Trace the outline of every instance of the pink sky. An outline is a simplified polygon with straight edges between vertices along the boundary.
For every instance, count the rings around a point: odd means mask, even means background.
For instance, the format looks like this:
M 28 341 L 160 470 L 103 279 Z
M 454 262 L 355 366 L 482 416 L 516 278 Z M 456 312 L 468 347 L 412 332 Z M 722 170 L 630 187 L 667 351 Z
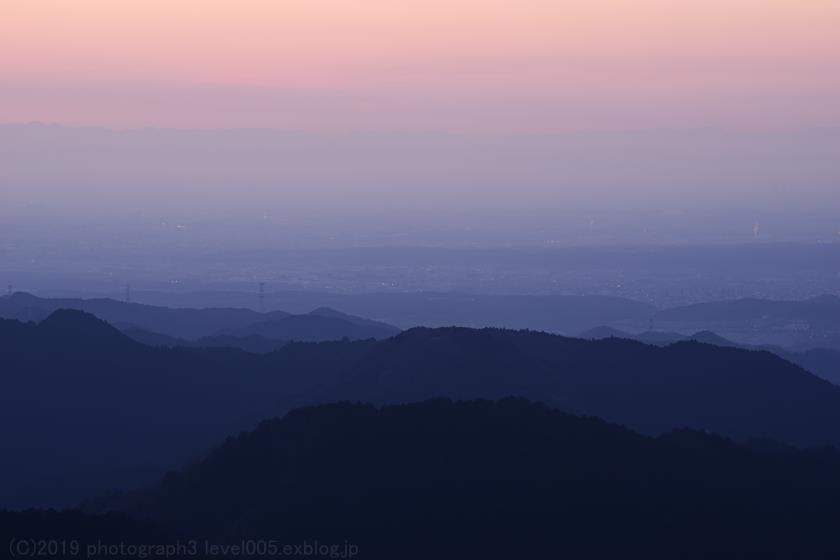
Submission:
M 840 3 L 836 0 L 530 0 L 523 2 L 492 0 L 178 0 L 115 1 L 111 0 L 30 0 L 5 4 L 0 19 L 0 122 L 35 121 L 113 127 L 273 127 L 325 131 L 370 130 L 425 130 L 494 133 L 636 128 L 725 127 L 750 129 L 840 126 Z

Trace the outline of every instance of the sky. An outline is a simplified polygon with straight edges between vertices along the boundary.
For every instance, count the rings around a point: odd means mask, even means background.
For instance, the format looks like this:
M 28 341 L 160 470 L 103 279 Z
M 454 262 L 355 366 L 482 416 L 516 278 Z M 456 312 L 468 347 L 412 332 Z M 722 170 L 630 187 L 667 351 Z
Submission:
M 29 0 L 5 3 L 0 12 L 0 228 L 18 232 L 24 222 L 42 237 L 58 223 L 92 225 L 107 215 L 113 237 L 130 216 L 151 225 L 217 220 L 214 240 L 258 220 L 297 221 L 334 239 L 367 230 L 367 238 L 409 243 L 444 239 L 453 226 L 473 232 L 503 227 L 493 242 L 568 242 L 569 227 L 584 237 L 610 223 L 611 240 L 643 239 L 657 219 L 668 225 L 653 237 L 664 242 L 687 238 L 681 225 L 691 223 L 704 239 L 801 238 L 837 241 L 840 232 L 840 0 L 525 0 L 178 0 Z M 72 241 L 66 229 L 52 237 Z M 402 238 L 407 228 L 422 234 Z
M 0 21 L 0 122 L 45 122 L 79 126 L 215 128 L 266 127 L 313 131 L 439 131 L 463 133 L 552 133 L 557 131 L 716 127 L 756 130 L 836 126 L 840 124 L 840 3 L 835 0 L 607 0 L 570 1 L 556 0 L 255 0 L 154 0 L 115 2 L 108 0 L 30 0 L 5 3 Z

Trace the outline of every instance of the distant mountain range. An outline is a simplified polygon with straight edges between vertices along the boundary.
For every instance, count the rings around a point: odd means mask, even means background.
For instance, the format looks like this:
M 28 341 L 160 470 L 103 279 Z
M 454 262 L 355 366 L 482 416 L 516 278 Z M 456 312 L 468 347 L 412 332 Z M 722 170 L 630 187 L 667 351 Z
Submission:
M 123 332 L 133 339 L 146 345 L 173 348 L 178 347 L 205 348 L 235 348 L 254 353 L 266 353 L 275 351 L 290 341 L 317 342 L 347 339 L 351 340 L 380 339 L 395 335 L 400 330 L 386 324 L 345 314 L 326 308 L 319 308 L 306 315 L 290 315 L 278 319 L 262 321 L 239 329 L 224 329 L 221 333 L 192 340 L 172 337 L 136 327 L 124 328 Z
M 338 309 L 353 315 L 371 318 L 400 328 L 457 326 L 472 327 L 527 328 L 559 333 L 574 333 L 603 324 L 624 321 L 642 321 L 645 325 L 657 309 L 649 304 L 619 297 L 603 296 L 539 295 L 495 295 L 443 292 L 404 292 L 344 294 L 297 291 L 266 294 L 267 300 L 272 299 L 272 308 L 289 309 L 300 315 L 312 313 L 328 316 L 323 309 Z M 222 327 L 218 321 L 210 330 L 199 324 L 188 331 L 161 331 L 148 322 L 133 325 L 172 336 L 193 339 L 216 334 L 224 328 L 241 328 L 257 322 L 281 318 L 289 313 L 274 314 L 260 319 L 254 310 L 246 314 L 240 323 Z M 216 312 L 230 308 L 213 306 L 214 301 L 243 302 L 240 298 L 229 299 L 211 294 L 194 298 L 189 295 L 164 297 L 149 292 L 148 297 L 169 307 L 148 306 L 155 310 L 183 309 L 183 302 L 199 302 L 193 311 L 210 309 Z M 40 306 L 45 309 L 70 308 L 85 310 L 106 319 L 97 309 L 77 302 L 104 301 L 122 303 L 115 300 L 51 300 L 56 304 Z M 33 320 L 39 318 L 3 313 L 4 305 L 0 302 L 0 317 Z M 119 327 L 118 317 L 106 317 Z
M 386 338 L 400 332 L 397 327 L 324 308 L 319 308 L 307 314 L 295 315 L 280 311 L 261 313 L 248 309 L 222 308 L 195 309 L 159 307 L 107 299 L 53 299 L 39 298 L 26 293 L 18 292 L 9 297 L 0 298 L 0 317 L 25 321 L 41 321 L 58 309 L 74 309 L 88 312 L 138 337 L 149 339 L 142 331 L 163 335 L 171 338 L 193 340 L 211 337 L 245 337 L 256 336 L 277 341 L 298 340 L 303 342 L 346 339 Z M 240 346 L 236 341 L 228 340 L 223 342 Z M 206 346 L 208 341 L 204 340 L 198 346 Z M 159 343 L 171 345 L 160 338 Z
M 798 351 L 826 348 L 840 349 L 840 297 L 828 295 L 801 301 L 778 301 L 762 299 L 748 299 L 711 302 L 660 310 L 649 304 L 618 297 L 549 295 L 498 295 L 426 292 L 348 294 L 280 292 L 269 294 L 274 302 L 296 310 L 295 314 L 279 311 L 262 314 L 249 309 L 231 308 L 196 309 L 133 304 L 107 299 L 45 299 L 22 293 L 0 298 L 0 317 L 24 320 L 40 320 L 56 309 L 68 308 L 88 311 L 123 329 L 135 328 L 190 341 L 220 335 L 238 337 L 255 335 L 274 340 L 323 340 L 339 338 L 384 338 L 397 332 L 397 328 L 461 326 L 475 328 L 489 327 L 538 330 L 571 336 L 604 325 L 627 332 L 638 332 L 645 329 L 686 334 L 709 331 L 739 344 L 754 346 L 772 345 Z M 374 322 L 361 316 L 378 318 Z
M 832 348 L 840 350 L 840 297 L 831 294 L 800 301 L 778 301 L 762 299 L 742 299 L 702 303 L 658 311 L 654 318 L 657 329 L 690 332 L 710 330 L 744 344 L 758 345 L 769 344 L 783 346 L 789 349 L 802 351 L 820 348 Z
M 840 549 L 840 453 L 832 449 L 800 451 L 769 441 L 751 441 L 745 446 L 695 430 L 676 430 L 652 439 L 594 418 L 576 417 L 516 398 L 498 401 L 454 402 L 442 400 L 376 409 L 370 405 L 336 404 L 296 410 L 283 418 L 264 421 L 256 430 L 231 438 L 194 466 L 169 474 L 149 490 L 88 501 L 83 508 L 91 514 L 115 509 L 136 519 L 148 519 L 176 533 L 227 544 L 258 537 L 291 544 L 316 538 L 347 554 L 352 546 L 359 558 L 406 558 L 449 558 L 505 558 L 540 557 L 548 549 L 558 558 L 828 558 Z M 109 519 L 93 516 L 67 520 L 68 525 L 103 524 Z M 28 536 L 23 513 L 5 522 L 16 521 L 18 536 Z M 121 532 L 136 534 L 138 522 L 120 521 Z M 59 520 L 45 516 L 46 526 Z
M 57 311 L 39 324 L 0 320 L 0 353 L 4 362 L 0 384 L 0 438 L 6 447 L 0 473 L 0 505 L 64 505 L 110 487 L 122 488 L 149 480 L 147 475 L 197 458 L 214 442 L 296 406 L 340 400 L 354 400 L 385 404 L 445 397 L 463 399 L 525 396 L 573 413 L 599 416 L 651 435 L 686 426 L 737 438 L 768 437 L 796 445 L 840 444 L 840 389 L 770 353 L 684 342 L 660 348 L 622 339 L 588 341 L 529 331 L 417 328 L 381 341 L 289 343 L 269 354 L 253 354 L 234 349 L 204 348 L 157 348 L 140 344 L 99 319 L 80 311 Z M 63 493 L 43 491 L 50 485 Z

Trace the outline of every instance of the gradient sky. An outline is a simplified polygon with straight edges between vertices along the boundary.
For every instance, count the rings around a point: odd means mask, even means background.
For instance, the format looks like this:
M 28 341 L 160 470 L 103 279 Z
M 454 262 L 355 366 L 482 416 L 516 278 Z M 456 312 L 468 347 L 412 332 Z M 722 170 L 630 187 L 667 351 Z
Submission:
M 114 238 L 131 215 L 144 224 L 211 222 L 220 240 L 260 223 L 300 223 L 340 244 L 347 233 L 421 243 L 427 232 L 505 229 L 500 242 L 513 242 L 507 231 L 548 242 L 568 242 L 557 228 L 575 228 L 581 238 L 609 230 L 612 239 L 654 238 L 666 242 L 689 239 L 689 222 L 702 239 L 840 239 L 840 0 L 362 0 L 28 0 L 5 2 L 0 10 L 0 230 L 21 231 L 22 224 L 54 240 L 77 240 L 78 227 L 109 223 L 105 237 Z M 410 224 L 424 236 L 404 237 Z M 121 238 L 132 244 L 137 235 L 125 230 Z
M 316 131 L 422 130 L 479 133 L 551 132 L 577 130 L 718 127 L 741 129 L 789 129 L 840 125 L 840 3 L 836 0 L 530 0 L 523 2 L 492 0 L 154 0 L 115 2 L 111 0 L 29 0 L 4 3 L 0 20 L 0 122 L 38 122 L 115 127 L 271 127 Z

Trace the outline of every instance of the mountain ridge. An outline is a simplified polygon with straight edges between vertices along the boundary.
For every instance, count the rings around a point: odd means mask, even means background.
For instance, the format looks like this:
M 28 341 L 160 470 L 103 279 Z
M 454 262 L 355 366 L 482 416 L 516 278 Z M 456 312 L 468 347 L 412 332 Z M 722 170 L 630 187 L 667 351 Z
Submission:
M 521 399 L 508 398 L 495 401 L 454 401 L 442 399 L 392 406 L 338 403 L 298 409 L 230 438 L 192 466 L 168 474 L 152 489 L 86 502 L 86 512 L 121 511 L 137 519 L 151 519 L 194 535 L 232 541 L 270 537 L 294 542 L 313 532 L 322 540 L 355 543 L 367 558 L 394 557 L 407 547 L 420 557 L 462 558 L 472 556 L 507 558 L 547 547 L 578 557 L 606 558 L 620 556 L 656 558 L 697 558 L 790 557 L 837 550 L 840 543 L 834 524 L 840 517 L 840 453 L 835 450 L 796 450 L 765 444 L 740 445 L 719 436 L 683 428 L 652 438 L 596 418 L 576 416 Z
M 280 323 L 290 326 L 280 334 L 294 335 L 294 321 L 305 321 L 305 335 L 296 338 L 316 341 L 347 337 L 354 338 L 381 337 L 399 332 L 397 327 L 323 308 L 307 314 L 295 315 L 282 311 L 273 311 L 264 313 L 242 308 L 186 308 L 164 307 L 119 301 L 105 298 L 91 299 L 68 298 L 64 299 L 39 298 L 24 292 L 17 292 L 10 296 L 0 298 L 0 317 L 25 321 L 42 321 L 58 309 L 73 309 L 90 313 L 124 330 L 137 328 L 174 338 L 191 340 L 234 333 L 238 330 L 245 330 L 261 323 Z M 267 336 L 281 341 L 295 338 L 294 336 Z M 291 323 L 281 323 L 285 319 L 290 319 Z
M 661 348 L 623 339 L 588 341 L 533 331 L 455 328 L 415 328 L 385 340 L 288 343 L 273 353 L 259 354 L 224 348 L 152 348 L 136 342 L 96 318 L 69 310 L 46 325 L 0 320 L 0 348 L 8 365 L 0 379 L 0 434 L 6 446 L 8 460 L 0 469 L 0 503 L 26 503 L 26 498 L 7 495 L 16 487 L 67 471 L 88 472 L 169 468 L 205 451 L 212 443 L 300 405 L 346 400 L 385 405 L 442 397 L 455 399 L 525 397 L 571 413 L 600 417 L 648 435 L 688 426 L 741 440 L 763 436 L 799 446 L 840 445 L 840 389 L 771 353 L 684 342 Z M 67 484 L 67 499 L 80 499 Z
M 675 332 L 650 331 L 634 334 L 609 327 L 600 327 L 580 333 L 579 338 L 591 340 L 598 340 L 612 337 L 633 340 L 648 344 L 661 346 L 683 341 L 692 341 L 724 347 L 733 347 L 749 350 L 770 352 L 840 387 L 840 351 L 832 348 L 815 348 L 807 350 L 791 350 L 775 345 L 761 345 L 739 344 L 722 337 L 711 331 L 699 331 L 692 335 L 686 335 Z

